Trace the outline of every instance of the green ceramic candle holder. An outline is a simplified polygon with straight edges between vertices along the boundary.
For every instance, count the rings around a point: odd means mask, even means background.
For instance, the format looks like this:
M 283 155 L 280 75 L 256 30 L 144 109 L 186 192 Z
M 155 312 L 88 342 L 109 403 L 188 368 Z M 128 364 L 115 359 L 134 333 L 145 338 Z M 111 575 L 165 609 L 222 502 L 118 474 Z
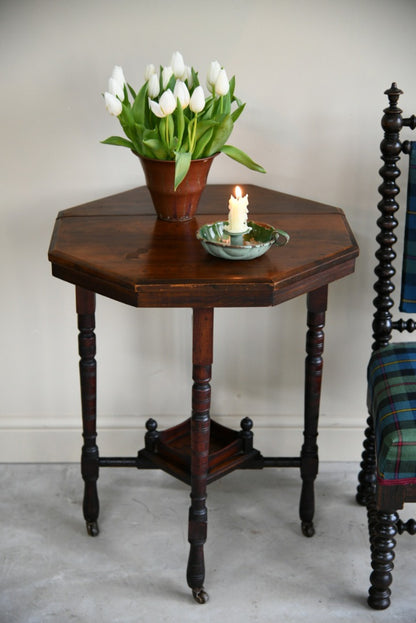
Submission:
M 250 260 L 258 257 L 262 255 L 274 245 L 279 247 L 284 246 L 288 243 L 290 238 L 287 233 L 272 226 L 267 224 L 248 221 L 248 228 L 245 232 L 234 234 L 230 234 L 227 229 L 228 225 L 228 221 L 219 221 L 214 223 L 203 225 L 197 232 L 197 237 L 206 251 L 212 255 L 223 259 L 234 260 Z

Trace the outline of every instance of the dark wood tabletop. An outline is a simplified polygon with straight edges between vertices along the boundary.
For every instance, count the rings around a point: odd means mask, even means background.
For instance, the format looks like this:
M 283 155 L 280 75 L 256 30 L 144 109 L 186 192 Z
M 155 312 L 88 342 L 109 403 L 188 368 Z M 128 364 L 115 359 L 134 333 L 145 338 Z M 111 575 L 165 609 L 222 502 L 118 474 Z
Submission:
M 58 215 L 49 251 L 53 275 L 76 285 L 76 307 L 78 319 L 83 440 L 81 470 L 84 481 L 83 511 L 89 535 L 97 536 L 99 508 L 97 483 L 100 467 L 133 467 L 139 469 L 161 469 L 191 486 L 188 532 L 190 547 L 187 570 L 187 582 L 197 603 L 205 603 L 207 596 L 204 586 L 204 545 L 207 534 L 206 485 L 236 469 L 272 467 L 299 467 L 302 481 L 299 510 L 303 535 L 309 537 L 314 534 L 314 484 L 319 465 L 317 439 L 328 284 L 353 272 L 358 249 L 343 212 L 336 208 L 251 185 L 243 187 L 249 198 L 250 220 L 271 225 L 288 233 L 291 241 L 284 247 L 273 246 L 262 256 L 252 260 L 226 260 L 208 255 L 195 235 L 202 224 L 226 220 L 228 216 L 228 201 L 233 189 L 228 185 L 212 185 L 205 188 L 196 218 L 188 222 L 164 222 L 156 218 L 146 186 L 63 211 Z M 145 447 L 133 457 L 101 457 L 96 442 L 96 382 L 95 293 L 138 307 L 193 307 L 192 392 L 191 418 L 165 431 L 158 431 L 156 421 L 151 418 L 146 422 Z M 211 371 L 213 356 L 213 320 L 215 307 L 270 306 L 306 293 L 307 315 L 303 446 L 298 457 L 265 457 L 253 447 L 253 421 L 247 417 L 241 421 L 241 431 L 235 431 L 210 421 Z
M 244 185 L 244 192 L 249 194 L 249 219 L 285 230 L 291 237 L 286 247 L 273 246 L 265 255 L 252 260 L 224 260 L 209 255 L 196 238 L 197 229 L 203 224 L 227 219 L 229 198 L 234 188 L 230 185 L 208 185 L 203 193 L 196 218 L 187 222 L 174 223 L 161 221 L 156 218 L 147 188 L 141 187 L 62 211 L 58 215 L 49 251 L 53 275 L 71 283 L 122 302 L 139 307 L 211 307 L 262 306 L 274 305 L 327 284 L 353 272 L 358 247 L 343 212 L 337 208 L 252 185 Z

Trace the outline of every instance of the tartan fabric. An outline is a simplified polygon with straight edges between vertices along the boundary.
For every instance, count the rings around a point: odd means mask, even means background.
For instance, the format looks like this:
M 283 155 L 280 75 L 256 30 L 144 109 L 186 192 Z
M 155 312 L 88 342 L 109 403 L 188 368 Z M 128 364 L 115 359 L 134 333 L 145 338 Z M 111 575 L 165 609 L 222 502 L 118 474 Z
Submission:
M 407 196 L 407 202 L 403 259 L 401 292 L 400 311 L 407 313 L 412 313 L 416 312 L 416 142 L 411 142 Z
M 377 476 L 379 484 L 384 485 L 401 483 L 406 484 L 416 481 L 416 342 L 394 343 L 378 350 L 373 353 L 368 366 L 368 409 L 374 420 L 377 466 Z

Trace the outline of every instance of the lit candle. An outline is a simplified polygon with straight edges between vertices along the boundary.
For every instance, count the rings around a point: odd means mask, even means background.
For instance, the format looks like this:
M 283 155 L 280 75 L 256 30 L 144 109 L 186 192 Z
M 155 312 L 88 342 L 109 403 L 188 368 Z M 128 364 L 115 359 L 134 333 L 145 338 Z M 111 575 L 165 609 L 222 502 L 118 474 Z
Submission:
M 231 195 L 229 201 L 228 227 L 228 231 L 232 233 L 240 233 L 247 230 L 248 198 L 247 193 L 243 198 L 240 186 L 236 186 L 234 190 L 235 196 Z

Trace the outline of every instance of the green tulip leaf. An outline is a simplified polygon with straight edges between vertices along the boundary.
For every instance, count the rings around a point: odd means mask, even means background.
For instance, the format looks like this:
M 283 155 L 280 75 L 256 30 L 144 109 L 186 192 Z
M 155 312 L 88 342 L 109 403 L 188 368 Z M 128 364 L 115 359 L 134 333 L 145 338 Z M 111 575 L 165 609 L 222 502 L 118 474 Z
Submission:
M 140 124 L 144 124 L 145 120 L 145 110 L 147 99 L 147 83 L 145 83 L 140 90 L 137 95 L 135 99 L 132 107 L 132 111 L 135 122 Z
M 200 85 L 198 74 L 199 73 L 195 71 L 193 67 L 191 69 L 191 76 L 192 88 L 192 92 L 196 87 Z
M 229 81 L 229 89 L 231 100 L 232 101 L 234 101 L 235 81 L 235 76 L 233 76 Z
M 224 146 L 218 150 L 224 153 L 241 164 L 257 172 L 266 173 L 265 169 L 260 165 L 254 162 L 249 156 L 239 149 L 233 146 L 229 145 L 222 145 Z
M 196 131 L 196 141 L 198 141 L 206 131 L 211 129 L 212 128 L 219 125 L 217 121 L 213 120 L 205 120 L 203 121 L 198 121 Z
M 244 104 L 240 104 L 237 109 L 235 109 L 231 115 L 231 117 L 233 121 L 234 124 L 243 111 L 245 107 L 245 102 Z
M 131 149 L 135 150 L 134 144 L 130 141 L 122 137 L 114 136 L 112 136 L 100 142 L 103 144 L 106 144 L 110 145 L 127 147 Z
M 206 131 L 196 143 L 193 154 L 193 159 L 205 157 L 205 151 L 207 146 L 211 140 L 214 130 L 212 127 Z
M 178 98 L 176 108 L 174 112 L 176 129 L 177 144 L 176 149 L 179 150 L 182 143 L 183 136 L 185 127 L 185 122 L 183 110 Z
M 203 120 L 207 120 L 212 119 L 214 110 L 215 99 L 212 97 L 210 97 L 206 99 L 206 100 L 204 109 L 199 117 L 199 123 Z
M 129 108 L 130 108 L 130 102 L 128 97 L 128 93 L 127 86 L 125 83 L 123 89 L 124 96 L 122 102 L 122 103 Z
M 233 124 L 231 116 L 227 116 L 214 130 L 212 140 L 209 146 L 207 156 L 212 155 L 220 151 L 229 137 L 231 133 L 233 128 Z
M 188 152 L 176 152 L 175 157 L 175 177 L 174 186 L 175 192 L 179 185 L 183 180 L 188 172 L 190 166 L 191 160 L 191 154 Z
M 230 115 L 231 111 L 231 98 L 230 91 L 228 91 L 228 93 L 224 96 L 222 96 L 222 105 L 220 108 L 220 112 L 221 114 Z
M 162 160 L 167 159 L 169 155 L 168 151 L 160 140 L 155 138 L 151 138 L 143 140 L 143 144 L 151 151 L 151 157 Z
M 133 100 L 135 100 L 137 95 L 133 88 L 132 88 L 130 84 L 127 85 L 131 95 L 132 95 Z

